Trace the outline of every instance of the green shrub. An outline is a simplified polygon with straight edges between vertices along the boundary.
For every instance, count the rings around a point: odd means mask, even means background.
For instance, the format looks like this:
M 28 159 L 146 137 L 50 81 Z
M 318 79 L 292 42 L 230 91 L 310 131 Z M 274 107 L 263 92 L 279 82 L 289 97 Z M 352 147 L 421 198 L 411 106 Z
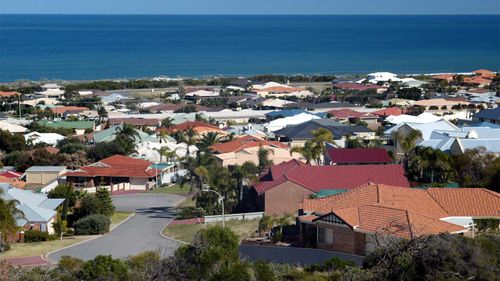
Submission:
M 188 219 L 202 217 L 205 215 L 205 210 L 202 208 L 189 207 L 185 207 L 184 209 L 183 207 L 178 215 L 179 220 L 180 219 Z
M 80 219 L 74 223 L 75 234 L 79 235 L 83 235 L 102 234 L 109 232 L 110 225 L 111 223 L 110 219 L 106 216 L 101 214 L 93 214 Z
M 97 256 L 95 259 L 87 261 L 80 270 L 77 274 L 78 280 L 102 280 L 115 281 L 128 280 L 128 270 L 126 264 L 122 261 L 118 259 L 114 259 L 110 256 Z
M 74 213 L 74 218 L 72 219 L 76 220 L 95 214 L 101 214 L 104 207 L 103 208 L 103 203 L 101 199 L 100 199 L 94 195 L 89 194 L 84 197 L 81 200 L 78 208 L 75 208 Z
M 43 232 L 38 230 L 26 230 L 24 234 L 24 242 L 27 243 L 38 242 L 56 240 L 58 237 L 55 235 L 51 235 L 47 232 Z

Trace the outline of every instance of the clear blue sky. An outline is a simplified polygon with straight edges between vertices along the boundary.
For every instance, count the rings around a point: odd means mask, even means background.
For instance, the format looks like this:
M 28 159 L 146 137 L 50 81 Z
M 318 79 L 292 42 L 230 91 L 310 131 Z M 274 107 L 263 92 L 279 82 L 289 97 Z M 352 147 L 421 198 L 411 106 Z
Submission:
M 52 14 L 500 14 L 500 0 L 0 0 L 0 13 L 29 13 Z

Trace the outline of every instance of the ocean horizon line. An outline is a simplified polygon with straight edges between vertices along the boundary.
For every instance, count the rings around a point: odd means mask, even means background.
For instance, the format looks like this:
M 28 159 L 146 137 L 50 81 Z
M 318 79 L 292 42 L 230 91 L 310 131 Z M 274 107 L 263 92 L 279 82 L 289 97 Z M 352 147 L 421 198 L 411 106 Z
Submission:
M 422 16 L 426 17 L 443 16 L 500 16 L 500 13 L 491 13 L 463 14 L 376 14 L 378 13 L 372 14 L 296 14 L 292 13 L 288 14 L 230 14 L 223 14 L 215 13 L 211 14 L 187 13 L 1 13 L 0 11 L 0 15 L 16 15 L 55 16 L 64 16 L 68 15 L 75 16 L 276 16 L 281 16 L 285 17 L 290 16 Z

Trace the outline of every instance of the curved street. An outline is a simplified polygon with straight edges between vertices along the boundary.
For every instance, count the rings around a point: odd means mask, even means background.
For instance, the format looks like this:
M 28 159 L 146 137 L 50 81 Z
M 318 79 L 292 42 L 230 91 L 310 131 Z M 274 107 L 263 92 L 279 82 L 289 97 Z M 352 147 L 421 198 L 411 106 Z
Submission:
M 170 222 L 175 216 L 175 211 L 174 206 L 184 198 L 176 195 L 156 194 L 134 194 L 132 195 L 123 195 L 113 196 L 113 203 L 116 207 L 117 211 L 135 212 L 135 215 L 130 218 L 117 227 L 111 232 L 100 237 L 53 253 L 48 255 L 48 259 L 55 262 L 59 260 L 62 256 L 70 256 L 86 260 L 92 259 L 99 255 L 111 255 L 116 258 L 127 258 L 128 256 L 135 255 L 148 250 L 159 250 L 162 256 L 170 256 L 180 244 L 175 241 L 161 236 L 160 233 L 164 226 Z

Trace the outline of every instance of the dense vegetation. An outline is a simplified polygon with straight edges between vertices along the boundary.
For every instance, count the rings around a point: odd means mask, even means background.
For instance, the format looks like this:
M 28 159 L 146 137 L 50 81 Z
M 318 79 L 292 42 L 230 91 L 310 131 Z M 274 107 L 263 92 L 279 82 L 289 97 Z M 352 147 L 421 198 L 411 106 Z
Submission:
M 0 278 L 11 280 L 57 280 L 61 281 L 84 280 L 88 281 L 97 280 L 153 280 L 158 281 L 183 280 L 246 280 L 250 281 L 289 280 L 304 281 L 308 280 L 373 281 L 398 280 L 402 281 L 419 280 L 496 280 L 500 273 L 500 235 L 496 233 L 487 233 L 473 239 L 455 235 L 426 236 L 409 240 L 394 240 L 367 256 L 362 267 L 334 258 L 321 264 L 307 266 L 303 268 L 260 261 L 250 262 L 239 257 L 239 248 L 238 237 L 230 230 L 216 226 L 200 231 L 192 244 L 180 247 L 172 257 L 161 258 L 158 252 L 146 252 L 123 261 L 107 256 L 100 256 L 86 262 L 70 257 L 63 257 L 58 266 L 54 269 L 46 268 L 13 268 L 4 263 L 0 263 Z

